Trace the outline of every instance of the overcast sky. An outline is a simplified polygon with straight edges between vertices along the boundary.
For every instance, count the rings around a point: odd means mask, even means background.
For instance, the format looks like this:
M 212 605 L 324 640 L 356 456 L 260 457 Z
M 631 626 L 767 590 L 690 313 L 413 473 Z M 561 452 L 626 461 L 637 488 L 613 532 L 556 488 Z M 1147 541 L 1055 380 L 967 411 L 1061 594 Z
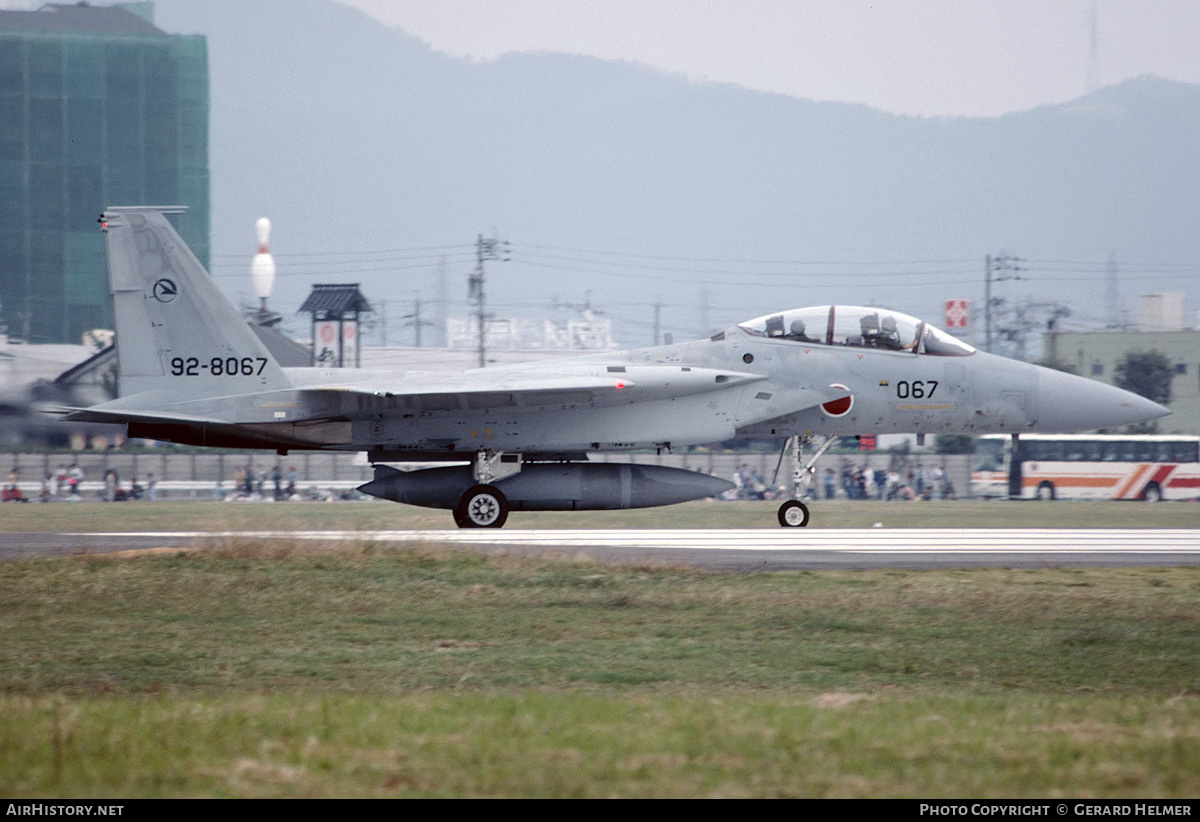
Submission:
M 513 51 L 556 51 L 633 61 L 696 78 L 728 82 L 809 99 L 863 103 L 901 114 L 991 116 L 1074 99 L 1095 88 L 1145 74 L 1200 84 L 1200 3 L 1196 0 L 720 0 L 339 0 L 424 40 L 438 50 L 485 60 Z

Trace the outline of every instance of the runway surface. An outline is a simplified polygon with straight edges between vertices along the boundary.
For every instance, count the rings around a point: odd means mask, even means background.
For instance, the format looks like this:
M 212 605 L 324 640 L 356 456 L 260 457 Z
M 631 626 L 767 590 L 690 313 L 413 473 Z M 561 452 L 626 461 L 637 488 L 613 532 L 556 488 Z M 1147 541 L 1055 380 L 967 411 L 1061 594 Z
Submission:
M 24 534 L 0 534 L 0 558 L 216 547 L 233 540 L 265 540 L 304 544 L 350 541 L 381 544 L 463 547 L 482 551 L 591 557 L 606 561 L 662 563 L 733 571 L 837 568 L 1038 567 L 1200 565 L 1200 529 L 782 529 L 576 530 L 469 529 L 410 531 L 251 531 Z

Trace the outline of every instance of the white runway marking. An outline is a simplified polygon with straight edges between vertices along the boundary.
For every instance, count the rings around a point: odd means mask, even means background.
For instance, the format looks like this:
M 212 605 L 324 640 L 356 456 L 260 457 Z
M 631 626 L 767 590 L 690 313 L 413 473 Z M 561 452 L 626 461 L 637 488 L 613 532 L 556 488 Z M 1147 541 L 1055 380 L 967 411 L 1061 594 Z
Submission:
M 138 532 L 141 538 L 213 540 L 232 539 L 282 539 L 312 541 L 357 541 L 508 547 L 573 548 L 630 548 L 728 551 L 833 552 L 860 554 L 1094 554 L 1099 555 L 1137 553 L 1200 556 L 1200 529 L 781 529 L 680 530 L 566 530 L 474 529 L 403 531 L 298 531 Z M 125 536 L 125 534 L 94 534 L 90 536 Z

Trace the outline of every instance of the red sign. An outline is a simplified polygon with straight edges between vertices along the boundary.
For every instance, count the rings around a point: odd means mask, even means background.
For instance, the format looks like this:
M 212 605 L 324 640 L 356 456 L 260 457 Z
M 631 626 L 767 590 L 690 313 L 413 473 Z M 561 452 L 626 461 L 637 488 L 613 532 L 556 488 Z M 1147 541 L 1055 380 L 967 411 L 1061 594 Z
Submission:
M 968 325 L 969 314 L 968 307 L 968 301 L 964 299 L 951 299 L 946 301 L 945 310 L 945 328 L 967 329 Z

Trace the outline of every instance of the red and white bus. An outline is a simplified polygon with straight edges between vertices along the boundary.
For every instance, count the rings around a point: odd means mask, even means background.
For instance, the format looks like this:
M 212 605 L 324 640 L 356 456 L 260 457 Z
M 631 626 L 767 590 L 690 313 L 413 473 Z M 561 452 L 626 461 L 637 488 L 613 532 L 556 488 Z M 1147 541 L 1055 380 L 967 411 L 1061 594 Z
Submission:
M 1059 499 L 1078 499 L 1191 500 L 1200 498 L 1200 437 L 1172 435 L 1057 435 L 1022 434 L 1016 451 L 1010 436 L 988 435 L 977 439 L 971 479 L 972 495 L 979 497 L 1003 497 L 1050 500 Z

